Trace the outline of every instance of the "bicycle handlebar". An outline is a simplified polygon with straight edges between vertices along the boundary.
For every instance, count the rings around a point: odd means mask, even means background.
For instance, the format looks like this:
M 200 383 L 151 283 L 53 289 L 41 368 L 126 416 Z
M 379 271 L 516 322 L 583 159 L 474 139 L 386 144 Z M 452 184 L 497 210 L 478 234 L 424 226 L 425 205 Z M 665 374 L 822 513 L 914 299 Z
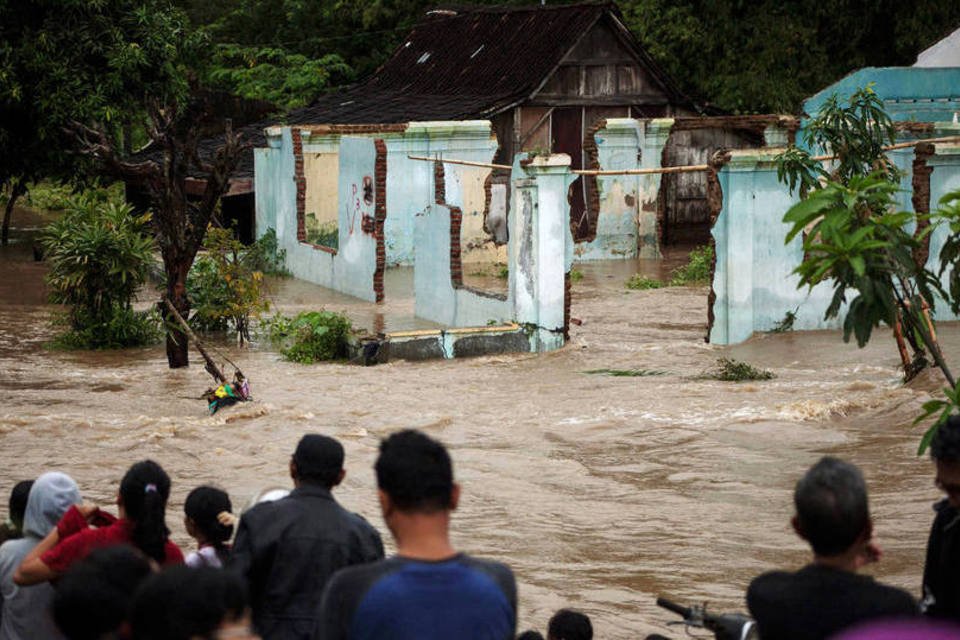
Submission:
M 658 597 L 656 601 L 657 605 L 681 616 L 685 619 L 690 618 L 692 613 L 691 608 L 680 605 L 665 598 Z

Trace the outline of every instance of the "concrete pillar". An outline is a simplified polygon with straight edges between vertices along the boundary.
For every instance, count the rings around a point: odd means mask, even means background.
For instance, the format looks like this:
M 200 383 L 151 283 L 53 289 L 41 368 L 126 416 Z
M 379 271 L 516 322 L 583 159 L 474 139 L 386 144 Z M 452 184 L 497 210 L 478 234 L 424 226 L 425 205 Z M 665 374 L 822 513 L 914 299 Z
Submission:
M 662 233 L 661 225 L 665 222 L 659 219 L 658 200 L 662 174 L 649 174 L 639 176 L 638 187 L 638 257 L 661 259 L 660 240 Z M 662 156 L 674 122 L 673 118 L 657 118 L 645 122 L 641 147 L 641 157 L 640 168 L 662 168 Z
M 529 178 L 515 181 L 514 215 L 510 218 L 511 234 L 511 262 L 510 285 L 515 303 L 516 321 L 531 328 L 532 348 L 537 351 L 549 351 L 563 346 L 564 301 L 564 280 L 572 260 L 572 238 L 569 225 L 569 209 L 566 196 L 571 179 L 569 155 L 558 154 L 547 157 L 537 157 L 523 168 Z

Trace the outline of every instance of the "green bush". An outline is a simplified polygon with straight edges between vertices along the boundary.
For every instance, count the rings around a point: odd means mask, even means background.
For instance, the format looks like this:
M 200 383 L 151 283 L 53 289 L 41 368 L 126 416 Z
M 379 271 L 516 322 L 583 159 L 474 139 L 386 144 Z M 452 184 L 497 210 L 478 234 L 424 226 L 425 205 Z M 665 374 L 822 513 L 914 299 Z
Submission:
M 692 250 L 689 255 L 687 264 L 673 270 L 669 286 L 701 285 L 708 284 L 711 278 L 714 258 L 714 249 L 712 245 L 706 245 Z
M 134 216 L 129 205 L 101 199 L 90 193 L 70 198 L 64 217 L 47 227 L 40 239 L 50 268 L 46 278 L 52 302 L 69 306 L 66 321 L 70 329 L 57 343 L 64 347 L 81 348 L 117 348 L 149 344 L 159 339 L 158 323 L 150 315 L 133 311 L 132 302 L 139 288 L 146 280 L 153 258 L 154 242 L 146 232 L 149 215 Z
M 343 359 L 348 356 L 348 339 L 352 326 L 350 320 L 344 314 L 326 311 L 303 312 L 292 318 L 277 314 L 266 323 L 267 332 L 272 341 L 282 344 L 281 354 L 290 361 L 307 364 L 316 362 Z
M 310 244 L 323 246 L 338 250 L 339 244 L 339 229 L 337 223 L 333 222 L 328 222 L 317 226 L 308 228 L 306 240 Z

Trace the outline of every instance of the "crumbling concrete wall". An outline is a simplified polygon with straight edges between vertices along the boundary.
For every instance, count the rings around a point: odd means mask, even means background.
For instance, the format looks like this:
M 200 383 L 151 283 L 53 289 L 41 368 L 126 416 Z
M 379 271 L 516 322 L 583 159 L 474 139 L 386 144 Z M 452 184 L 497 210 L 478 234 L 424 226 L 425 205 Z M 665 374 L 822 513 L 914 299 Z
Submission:
M 775 157 L 782 149 L 731 151 L 729 162 L 718 172 L 723 200 L 721 212 L 712 230 L 716 251 L 716 264 L 713 281 L 715 300 L 712 306 L 714 321 L 710 329 L 709 341 L 718 344 L 734 344 L 749 339 L 754 332 L 772 330 L 791 311 L 797 314 L 792 328 L 802 330 L 839 328 L 841 319 L 824 320 L 824 313 L 832 297 L 832 287 L 826 282 L 812 289 L 797 289 L 799 278 L 793 272 L 803 259 L 802 241 L 799 236 L 786 245 L 784 239 L 791 226 L 781 221 L 787 210 L 799 200 L 777 178 Z M 960 145 L 936 144 L 933 153 L 923 159 L 930 169 L 929 198 L 932 208 L 943 194 L 960 188 Z M 892 158 L 905 172 L 897 202 L 903 210 L 912 210 L 914 148 L 891 153 Z M 949 230 L 942 225 L 931 234 L 927 265 L 938 268 L 939 254 Z M 960 133 L 956 126 L 944 124 L 928 135 L 938 137 Z M 945 305 L 937 304 L 937 316 L 942 319 L 950 317 Z
M 574 250 L 575 259 L 579 261 L 660 257 L 657 210 L 660 174 L 640 175 L 611 175 L 589 178 L 588 190 L 593 197 L 588 199 L 588 206 L 597 207 L 595 236 L 591 241 L 577 243 Z M 601 170 L 629 170 L 660 167 L 663 150 L 673 123 L 673 119 L 638 120 L 630 118 L 608 118 L 592 136 L 594 143 L 591 152 L 596 154 L 595 167 Z

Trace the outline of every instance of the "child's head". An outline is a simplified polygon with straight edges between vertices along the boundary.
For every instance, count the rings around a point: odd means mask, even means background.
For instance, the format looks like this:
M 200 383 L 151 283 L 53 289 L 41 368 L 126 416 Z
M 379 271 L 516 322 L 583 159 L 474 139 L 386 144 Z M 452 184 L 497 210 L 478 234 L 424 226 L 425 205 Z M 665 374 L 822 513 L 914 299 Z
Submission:
M 125 515 L 133 524 L 132 540 L 135 546 L 151 558 L 162 564 L 165 560 L 165 546 L 169 536 L 169 532 L 165 524 L 165 510 L 170 491 L 170 479 L 160 465 L 150 460 L 145 460 L 132 465 L 121 481 L 119 499 Z
M 230 539 L 233 533 L 233 525 L 223 525 L 218 518 L 219 514 L 232 511 L 232 506 L 228 494 L 223 490 L 210 486 L 200 486 L 191 491 L 184 504 L 185 518 L 185 525 L 188 533 L 201 543 L 208 543 L 219 549 Z

